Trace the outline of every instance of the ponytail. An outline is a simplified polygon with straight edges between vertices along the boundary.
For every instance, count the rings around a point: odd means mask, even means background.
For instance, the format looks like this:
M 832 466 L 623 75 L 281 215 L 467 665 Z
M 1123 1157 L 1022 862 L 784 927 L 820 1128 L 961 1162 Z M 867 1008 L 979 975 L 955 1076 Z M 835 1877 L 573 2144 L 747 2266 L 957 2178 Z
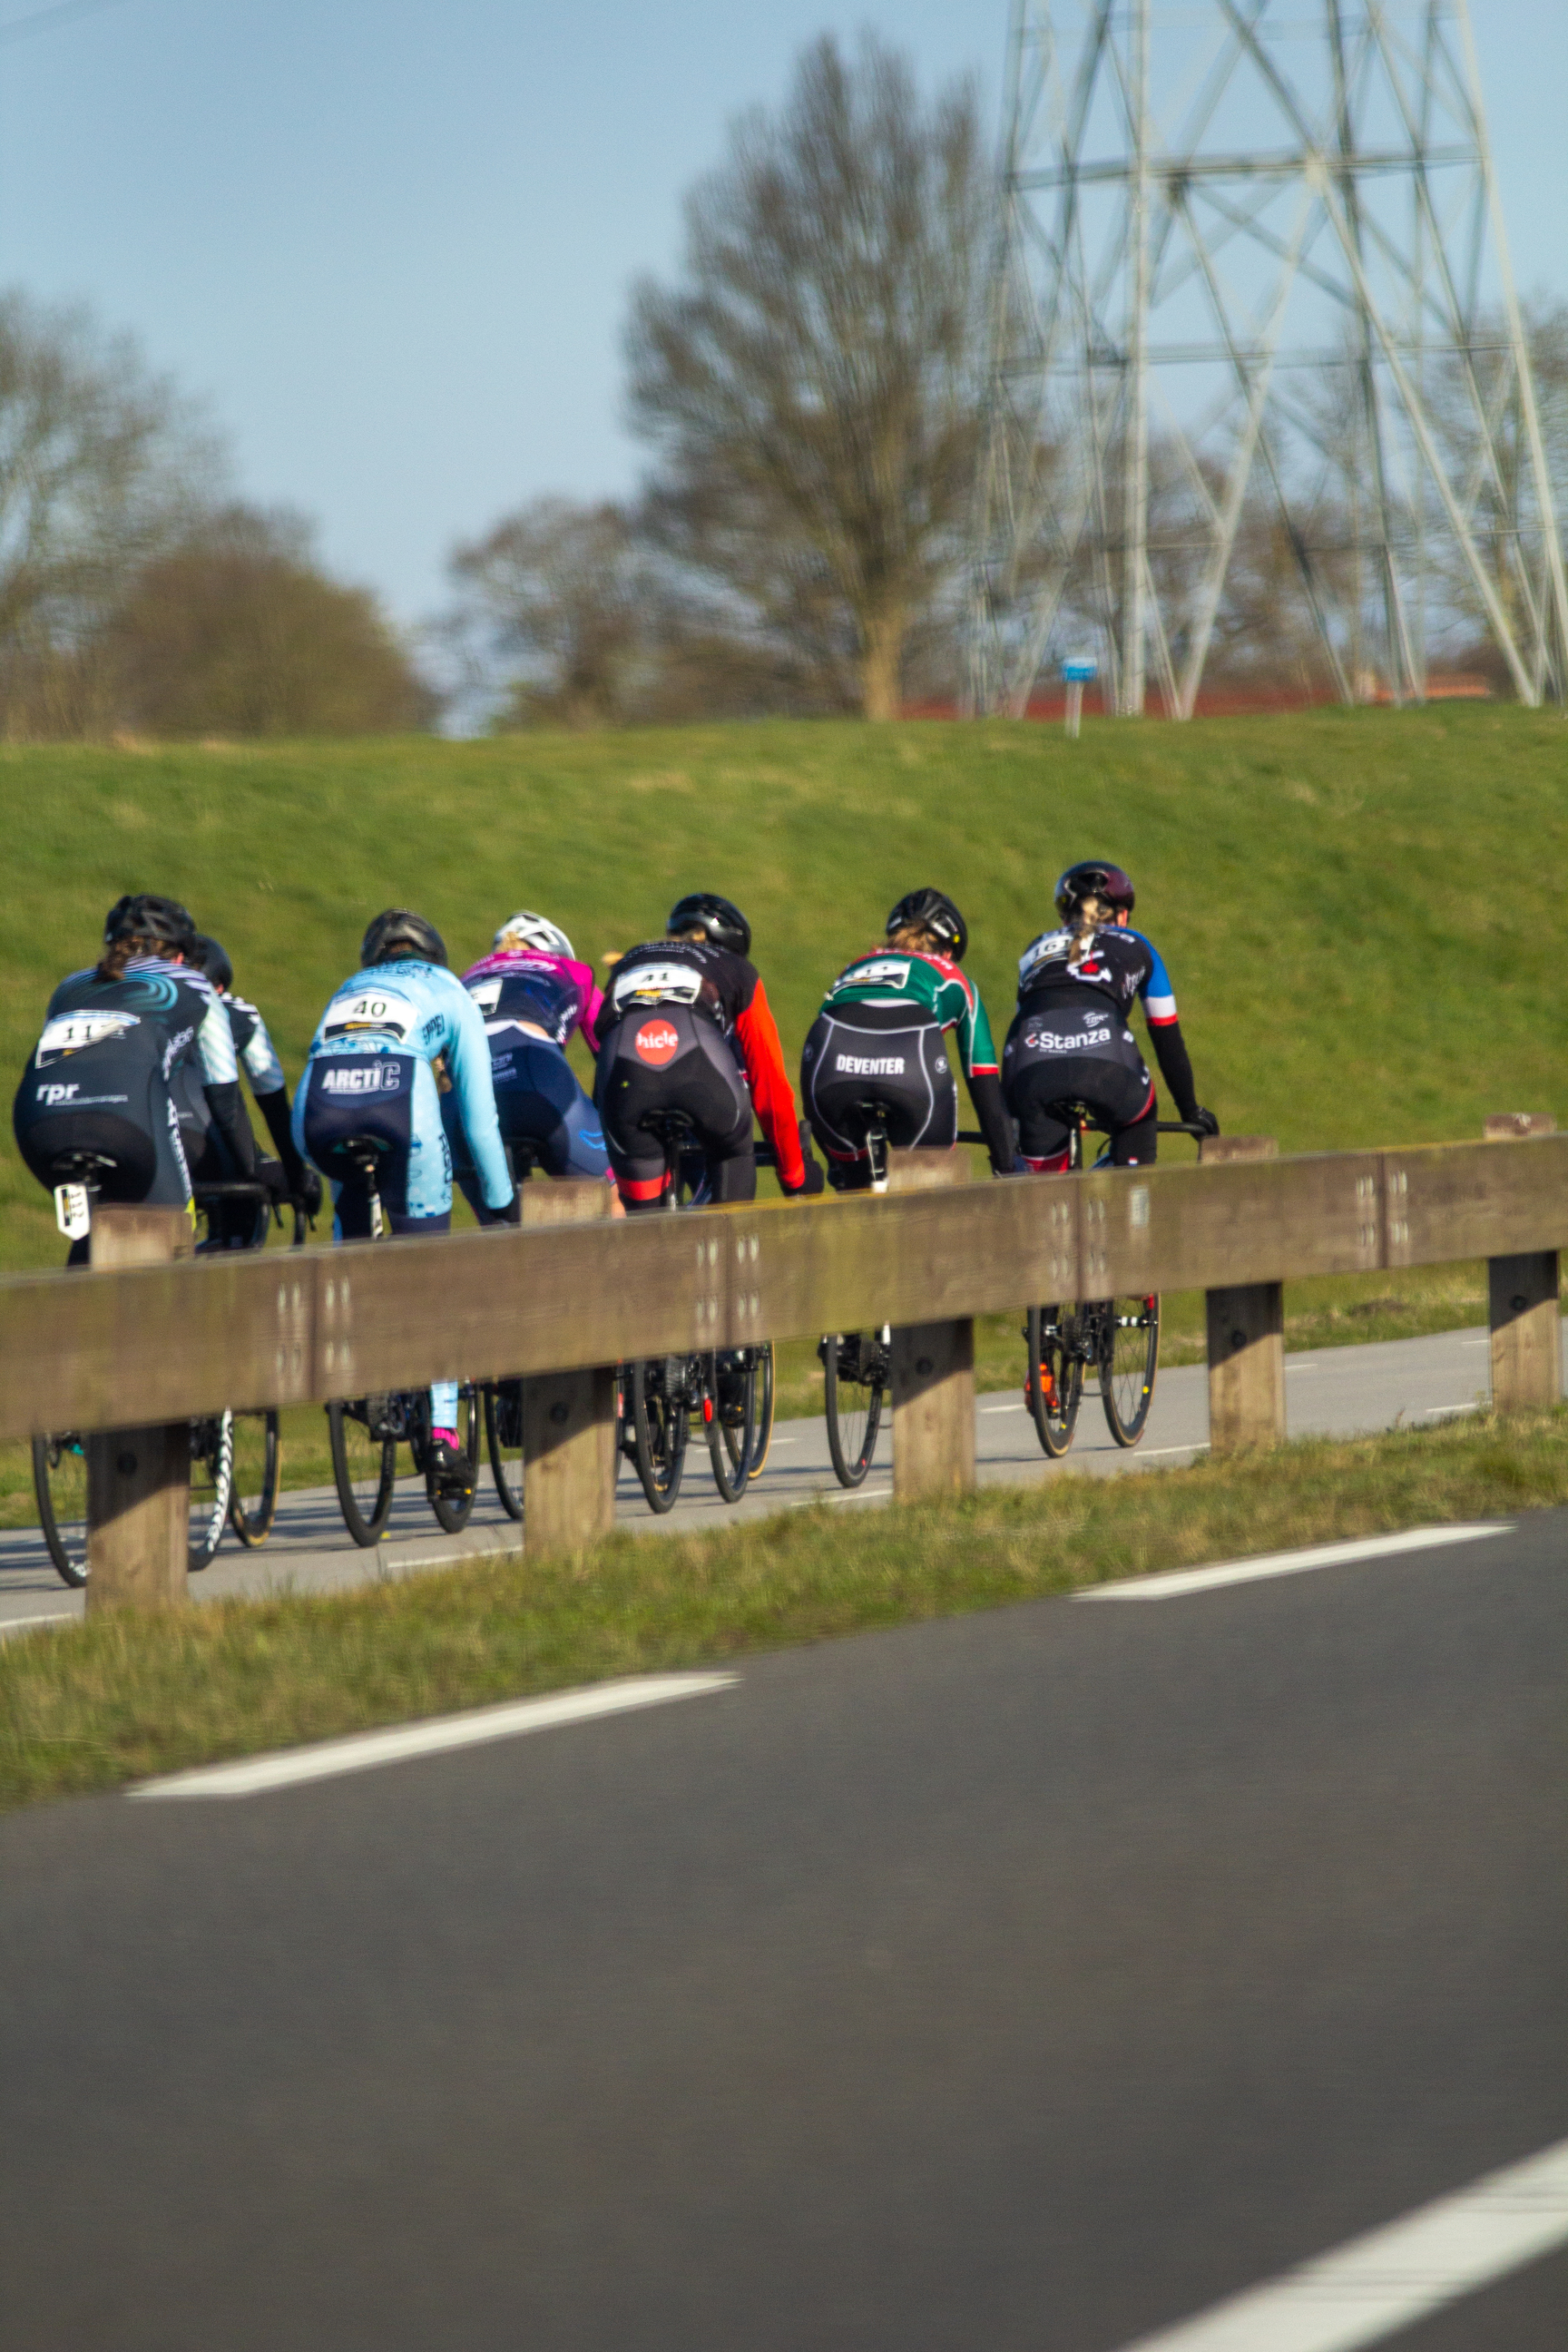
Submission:
M 1068 959 L 1069 969 L 1078 967 L 1087 959 L 1097 929 L 1113 911 L 1109 902 L 1091 893 L 1076 903 L 1070 926 L 1071 939 Z
M 153 956 L 167 958 L 170 953 L 168 942 L 147 934 L 129 933 L 118 937 L 106 947 L 94 971 L 93 978 L 101 982 L 113 982 L 122 979 L 127 964 L 133 959 Z

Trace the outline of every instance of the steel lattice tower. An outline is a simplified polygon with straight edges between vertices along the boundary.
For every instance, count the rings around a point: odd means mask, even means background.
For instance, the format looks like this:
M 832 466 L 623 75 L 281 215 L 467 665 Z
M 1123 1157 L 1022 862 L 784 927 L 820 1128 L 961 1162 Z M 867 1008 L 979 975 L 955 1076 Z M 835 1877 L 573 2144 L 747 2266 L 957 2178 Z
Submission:
M 1397 701 L 1425 698 L 1428 635 L 1464 622 L 1490 631 L 1523 702 L 1568 694 L 1568 591 L 1534 387 L 1504 239 L 1466 0 L 1014 0 L 1005 96 L 987 414 L 973 528 L 971 707 L 1021 711 L 1049 650 L 1085 636 L 1101 659 L 1116 709 L 1141 712 L 1151 672 L 1173 716 L 1191 716 L 1245 530 L 1271 536 L 1293 600 L 1342 699 L 1385 688 Z

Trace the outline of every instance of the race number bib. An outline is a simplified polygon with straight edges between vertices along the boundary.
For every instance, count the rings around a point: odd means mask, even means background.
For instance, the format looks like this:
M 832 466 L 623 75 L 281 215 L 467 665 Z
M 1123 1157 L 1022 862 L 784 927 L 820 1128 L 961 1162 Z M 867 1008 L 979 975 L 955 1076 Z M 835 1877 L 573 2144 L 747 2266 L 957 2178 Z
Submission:
M 616 1012 L 633 1004 L 666 1002 L 689 1005 L 697 1003 L 702 984 L 700 973 L 688 965 L 672 962 L 651 961 L 634 966 L 616 981 L 612 999 Z
M 57 1016 L 47 1023 L 36 1055 L 36 1066 L 41 1069 L 65 1056 L 117 1038 L 139 1024 L 139 1016 L 121 1011 Z
M 380 992 L 363 992 L 334 1005 L 323 1035 L 329 1039 L 357 1034 L 373 1033 L 407 1042 L 417 1018 L 413 1006 L 405 1000 Z

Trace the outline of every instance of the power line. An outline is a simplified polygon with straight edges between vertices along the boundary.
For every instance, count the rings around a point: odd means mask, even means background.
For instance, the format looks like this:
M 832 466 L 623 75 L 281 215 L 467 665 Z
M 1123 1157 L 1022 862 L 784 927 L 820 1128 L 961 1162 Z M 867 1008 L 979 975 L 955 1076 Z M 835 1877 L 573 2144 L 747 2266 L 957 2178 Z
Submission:
M 35 34 L 86 17 L 123 4 L 123 0 L 57 0 L 57 4 L 7 22 L 0 22 L 0 45 L 26 38 Z

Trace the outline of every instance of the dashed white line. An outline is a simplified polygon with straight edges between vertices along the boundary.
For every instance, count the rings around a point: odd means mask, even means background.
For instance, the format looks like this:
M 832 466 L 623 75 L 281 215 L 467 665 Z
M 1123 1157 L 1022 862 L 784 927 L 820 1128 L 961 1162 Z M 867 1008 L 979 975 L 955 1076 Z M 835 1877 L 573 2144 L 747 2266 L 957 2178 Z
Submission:
M 1545 2254 L 1568 2239 L 1568 2141 L 1563 2141 L 1296 2268 L 1273 2282 L 1249 2289 L 1175 2326 L 1144 2336 L 1124 2352 L 1356 2352 Z
M 259 1756 L 234 1763 L 195 1769 L 141 1784 L 126 1791 L 132 1799 L 216 1798 L 249 1795 L 697 1696 L 733 1686 L 740 1678 L 732 1674 L 686 1673 L 634 1677 Z
M 1275 1578 L 1415 1550 L 1439 1548 L 1510 1533 L 1512 1522 L 1487 1522 L 1437 1527 L 1294 1550 L 1192 1570 L 1167 1571 L 1088 1588 L 1070 1596 L 1076 1601 L 1158 1601 L 1246 1581 Z

